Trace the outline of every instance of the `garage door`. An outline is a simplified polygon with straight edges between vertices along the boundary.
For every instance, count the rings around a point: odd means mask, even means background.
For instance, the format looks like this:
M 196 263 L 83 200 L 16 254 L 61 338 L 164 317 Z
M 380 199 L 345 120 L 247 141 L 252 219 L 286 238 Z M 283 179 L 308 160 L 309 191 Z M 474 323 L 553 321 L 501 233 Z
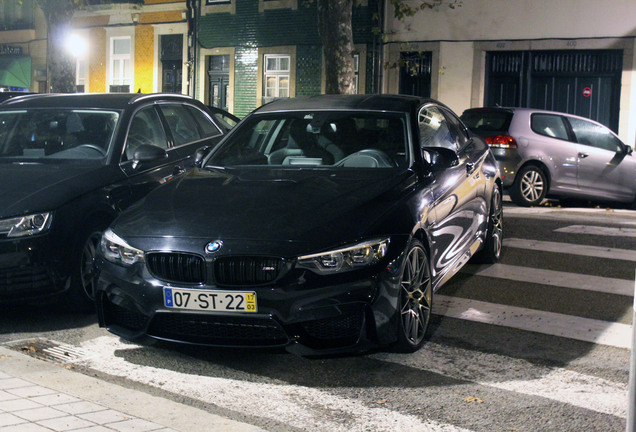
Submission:
M 499 105 L 504 106 L 527 107 L 565 112 L 582 116 L 595 120 L 617 131 L 618 123 L 623 52 L 619 50 L 570 50 L 566 51 L 527 51 L 487 52 L 485 104 L 489 106 Z

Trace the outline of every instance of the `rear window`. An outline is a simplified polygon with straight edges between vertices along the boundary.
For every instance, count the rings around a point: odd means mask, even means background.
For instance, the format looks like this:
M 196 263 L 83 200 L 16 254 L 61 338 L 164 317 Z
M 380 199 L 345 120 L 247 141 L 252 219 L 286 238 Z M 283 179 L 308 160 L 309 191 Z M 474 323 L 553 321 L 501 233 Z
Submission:
M 460 118 L 468 128 L 476 132 L 498 132 L 507 131 L 510 125 L 513 115 L 513 113 L 509 111 L 495 110 L 481 109 L 479 110 L 468 110 L 464 112 Z

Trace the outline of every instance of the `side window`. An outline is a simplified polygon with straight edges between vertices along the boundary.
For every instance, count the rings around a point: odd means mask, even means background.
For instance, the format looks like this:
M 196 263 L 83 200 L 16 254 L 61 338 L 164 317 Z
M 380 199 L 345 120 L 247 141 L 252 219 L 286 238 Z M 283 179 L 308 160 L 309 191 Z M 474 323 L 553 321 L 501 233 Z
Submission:
M 456 141 L 451 133 L 446 119 L 438 107 L 432 106 L 422 106 L 418 113 L 418 124 L 420 135 L 420 148 L 433 147 L 441 147 L 456 151 L 458 150 Z
M 531 129 L 537 134 L 549 137 L 565 140 L 569 140 L 567 129 L 561 116 L 549 114 L 533 114 L 531 117 Z
M 470 142 L 470 138 L 463 123 L 451 112 L 448 110 L 443 110 L 447 120 L 449 129 L 451 133 L 455 138 L 459 149 L 463 148 Z
M 201 135 L 197 124 L 184 105 L 169 104 L 171 105 L 160 105 L 159 107 L 167 123 L 174 141 L 174 145 L 177 146 L 201 139 Z
M 591 146 L 610 151 L 615 152 L 622 150 L 621 141 L 608 129 L 600 125 L 580 119 L 567 117 L 570 123 L 575 136 L 578 143 Z
M 126 160 L 132 160 L 136 149 L 141 145 L 153 145 L 164 149 L 168 149 L 168 142 L 161 122 L 157 112 L 155 111 L 154 107 L 150 106 L 142 109 L 135 113 L 131 121 L 126 142 L 125 156 Z
M 204 137 L 218 136 L 221 132 L 215 124 L 202 112 L 198 109 L 192 106 L 187 106 L 188 111 L 191 113 L 200 127 Z

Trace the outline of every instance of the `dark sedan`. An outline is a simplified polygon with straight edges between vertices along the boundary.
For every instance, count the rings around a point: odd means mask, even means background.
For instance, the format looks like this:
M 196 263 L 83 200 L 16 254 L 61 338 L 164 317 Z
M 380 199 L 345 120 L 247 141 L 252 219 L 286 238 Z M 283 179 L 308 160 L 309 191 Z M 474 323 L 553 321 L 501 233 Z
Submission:
M 66 304 L 71 308 L 94 307 L 91 300 L 94 296 L 92 272 L 94 255 L 103 231 L 119 212 L 159 185 L 182 175 L 193 162 L 192 156 L 198 147 L 216 144 L 225 133 L 205 106 L 189 97 L 176 95 L 108 94 L 49 95 L 24 96 L 7 100 L 0 107 L 0 180 L 2 187 L 0 194 L 0 302 L 19 301 L 26 302 L 67 293 Z
M 326 96 L 281 100 L 265 105 L 248 116 L 188 174 L 158 189 L 118 217 L 102 237 L 97 263 L 100 270 L 96 299 L 100 325 L 129 340 L 150 338 L 196 344 L 242 347 L 284 347 L 298 353 L 327 353 L 374 345 L 390 346 L 409 353 L 422 347 L 429 322 L 434 292 L 477 253 L 483 261 L 494 262 L 500 257 L 502 238 L 501 182 L 492 153 L 482 139 L 471 133 L 447 107 L 433 100 L 407 96 L 374 95 L 370 96 Z

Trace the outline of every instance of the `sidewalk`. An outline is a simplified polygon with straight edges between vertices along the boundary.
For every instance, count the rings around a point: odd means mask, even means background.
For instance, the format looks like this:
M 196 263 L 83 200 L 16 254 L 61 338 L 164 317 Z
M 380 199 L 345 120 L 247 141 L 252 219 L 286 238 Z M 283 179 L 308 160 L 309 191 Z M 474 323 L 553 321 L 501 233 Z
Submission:
M 193 407 L 100 380 L 80 373 L 65 369 L 61 365 L 33 358 L 0 345 L 0 432 L 35 432 L 67 431 L 80 432 L 108 432 L 112 431 L 127 432 L 190 432 L 194 431 L 219 432 L 264 432 L 260 428 L 228 419 Z

